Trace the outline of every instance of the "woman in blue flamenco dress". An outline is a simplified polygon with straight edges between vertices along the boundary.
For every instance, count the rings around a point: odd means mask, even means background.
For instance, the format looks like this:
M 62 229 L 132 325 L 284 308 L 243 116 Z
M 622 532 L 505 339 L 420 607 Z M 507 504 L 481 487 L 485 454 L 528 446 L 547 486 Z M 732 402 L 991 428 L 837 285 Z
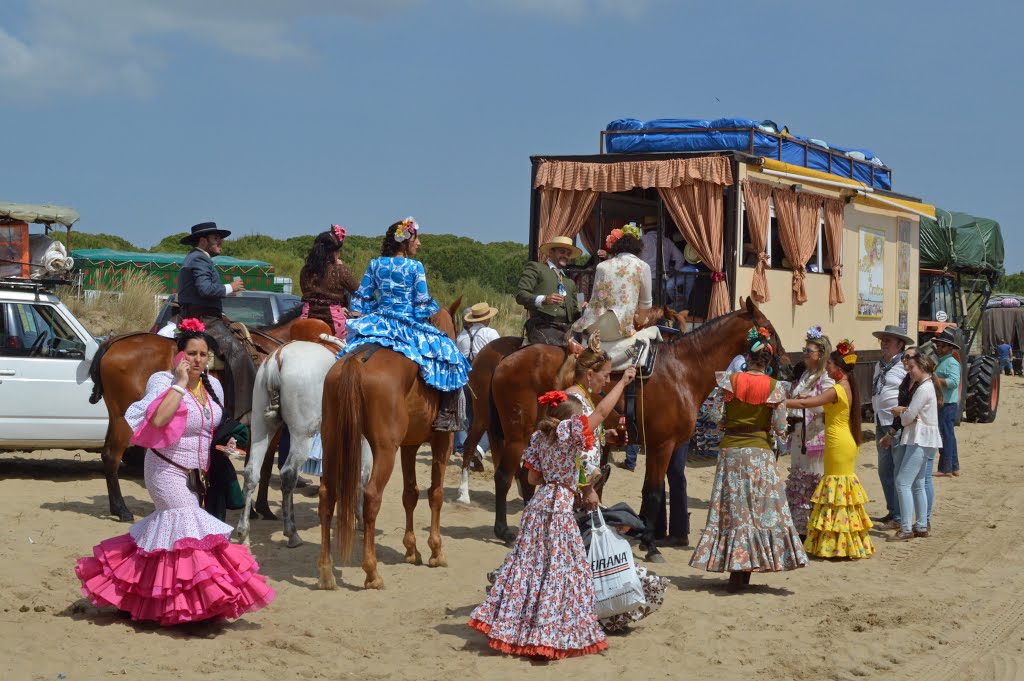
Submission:
M 347 346 L 342 355 L 368 343 L 379 344 L 405 356 L 419 365 L 420 374 L 426 383 L 442 392 L 441 410 L 433 426 L 434 431 L 455 432 L 463 429 L 456 411 L 458 393 L 468 380 L 469 363 L 459 351 L 454 341 L 430 322 L 430 318 L 440 310 L 439 304 L 429 295 L 423 264 L 413 258 L 420 248 L 419 225 L 410 217 L 389 227 L 383 240 L 381 256 L 370 261 L 358 289 L 352 297 L 351 308 L 357 317 L 347 321 Z

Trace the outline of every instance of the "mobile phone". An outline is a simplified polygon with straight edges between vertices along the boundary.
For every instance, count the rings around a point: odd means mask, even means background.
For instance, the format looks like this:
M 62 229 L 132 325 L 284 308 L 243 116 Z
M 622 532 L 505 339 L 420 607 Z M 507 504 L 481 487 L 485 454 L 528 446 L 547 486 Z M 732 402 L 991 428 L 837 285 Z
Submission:
M 172 370 L 176 368 L 183 360 L 188 360 L 187 356 L 184 351 L 179 351 L 175 356 L 172 363 Z

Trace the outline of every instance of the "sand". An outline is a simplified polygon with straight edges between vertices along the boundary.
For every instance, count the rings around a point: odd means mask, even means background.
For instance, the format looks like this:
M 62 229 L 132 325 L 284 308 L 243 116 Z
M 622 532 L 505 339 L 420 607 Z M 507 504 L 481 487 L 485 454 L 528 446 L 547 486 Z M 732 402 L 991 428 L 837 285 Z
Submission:
M 877 554 L 856 562 L 815 560 L 805 569 L 777 575 L 754 575 L 752 590 L 734 596 L 725 592 L 723 578 L 688 568 L 691 549 L 665 548 L 666 563 L 653 568 L 672 581 L 662 610 L 624 635 L 611 636 L 606 653 L 552 664 L 501 656 L 487 648 L 484 637 L 466 627 L 467 616 L 484 595 L 484 573 L 499 564 L 508 549 L 494 539 L 490 471 L 472 477 L 473 507 L 445 504 L 442 520 L 448 568 L 406 565 L 403 561 L 399 470 L 390 481 L 378 526 L 378 548 L 385 590 L 363 591 L 363 571 L 356 565 L 343 567 L 339 591 L 317 591 L 315 563 L 319 545 L 315 498 L 297 497 L 297 518 L 305 546 L 287 549 L 279 522 L 254 521 L 252 549 L 279 595 L 270 607 L 234 622 L 169 629 L 128 622 L 83 600 L 73 570 L 74 561 L 102 539 L 128 530 L 107 515 L 107 497 L 98 454 L 55 451 L 0 454 L 0 679 L 102 679 L 143 674 L 149 679 L 374 679 L 632 678 L 797 679 L 1012 679 L 1024 676 L 1024 546 L 1019 539 L 1023 506 L 1024 380 L 1006 380 L 998 420 L 990 425 L 965 424 L 958 429 L 963 475 L 957 479 L 937 479 L 932 537 L 903 543 L 885 543 L 883 532 L 873 531 Z M 704 522 L 714 462 L 694 459 L 687 470 L 695 539 Z M 869 513 L 883 515 L 873 444 L 865 444 L 856 470 L 872 498 Z M 641 475 L 616 469 L 605 495 L 607 502 L 624 500 L 638 507 Z M 121 483 L 129 508 L 139 517 L 153 510 L 139 474 L 127 473 Z M 423 493 L 416 520 L 421 551 L 425 554 L 428 511 Z M 458 472 L 449 468 L 446 497 L 454 498 Z M 427 455 L 421 452 L 420 485 L 428 483 Z M 522 503 L 510 503 L 515 523 Z

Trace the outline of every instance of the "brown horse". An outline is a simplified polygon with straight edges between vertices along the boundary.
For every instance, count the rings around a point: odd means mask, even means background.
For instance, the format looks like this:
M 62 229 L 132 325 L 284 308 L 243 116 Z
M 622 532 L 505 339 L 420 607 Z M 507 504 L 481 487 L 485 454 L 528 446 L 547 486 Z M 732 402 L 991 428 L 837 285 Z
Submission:
M 663 561 L 654 540 L 655 521 L 664 502 L 666 476 L 672 452 L 692 437 L 701 404 L 715 386 L 715 373 L 725 369 L 736 355 L 745 351 L 747 334 L 752 326 L 763 326 L 769 329 L 777 357 L 788 363 L 775 328 L 749 298 L 741 309 L 713 320 L 692 332 L 675 337 L 661 344 L 652 376 L 646 380 L 637 379 L 637 419 L 641 444 L 646 450 L 646 469 L 641 510 L 646 526 L 642 540 L 648 551 L 646 559 L 653 562 Z M 551 346 L 533 345 L 512 354 L 499 364 L 494 372 L 491 392 L 498 419 L 492 418 L 489 433 L 495 465 L 496 512 L 494 530 L 497 537 L 508 543 L 514 541 L 517 532 L 507 524 L 506 495 L 516 474 L 526 483 L 520 467 L 523 452 L 534 429 L 537 416 L 537 396 L 552 388 L 565 354 L 563 349 Z
M 440 534 L 440 517 L 445 469 L 453 441 L 453 433 L 432 431 L 432 425 L 439 411 L 440 393 L 421 379 L 418 365 L 401 354 L 386 348 L 368 344 L 352 351 L 332 367 L 325 380 L 322 405 L 323 474 L 319 494 L 319 513 L 321 529 L 321 548 L 318 564 L 320 589 L 336 589 L 334 565 L 331 553 L 331 522 L 336 506 L 338 514 L 338 538 L 341 561 L 349 560 L 354 543 L 356 499 L 361 467 L 361 438 L 366 438 L 372 451 L 373 466 L 363 497 L 363 549 L 362 566 L 366 574 L 364 587 L 378 589 L 384 585 L 378 570 L 375 549 L 375 525 L 385 487 L 394 468 L 396 450 L 400 447 L 406 527 L 403 540 L 406 563 L 421 564 L 422 560 L 413 530 L 413 514 L 419 495 L 415 472 L 416 454 L 421 444 L 430 441 L 432 456 L 431 483 L 428 492 L 431 520 L 428 543 L 432 553 L 427 564 L 433 567 L 447 567 Z M 461 304 L 461 297 L 446 310 L 441 310 L 431 318 L 435 326 L 454 340 L 454 315 Z
M 157 372 L 170 370 L 175 350 L 175 340 L 151 333 L 139 332 L 115 337 L 105 342 L 100 348 L 90 367 L 90 376 L 94 384 L 90 402 L 95 403 L 104 398 L 108 411 L 108 427 L 102 452 L 109 501 L 110 513 L 123 522 L 133 521 L 133 515 L 127 508 L 119 486 L 118 469 L 125 452 L 129 445 L 132 431 L 123 417 L 129 406 L 143 397 L 149 376 Z M 313 329 L 330 329 L 320 320 L 303 320 L 290 317 L 278 325 L 260 330 L 251 330 L 252 340 L 265 354 L 292 338 L 292 328 L 302 329 L 304 338 Z M 268 478 L 271 466 L 263 466 Z M 266 492 L 262 492 L 265 505 Z

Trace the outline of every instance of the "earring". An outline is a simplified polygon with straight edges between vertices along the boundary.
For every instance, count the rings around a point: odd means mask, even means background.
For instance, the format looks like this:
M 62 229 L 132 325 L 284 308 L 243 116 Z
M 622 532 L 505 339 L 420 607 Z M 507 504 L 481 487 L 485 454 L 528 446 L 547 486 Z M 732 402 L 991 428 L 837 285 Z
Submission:
M 740 370 L 745 372 L 748 368 L 748 364 L 745 362 L 743 362 L 740 367 Z
M 770 366 L 768 366 L 765 371 L 765 373 L 769 376 L 771 376 L 773 373 L 773 368 Z

